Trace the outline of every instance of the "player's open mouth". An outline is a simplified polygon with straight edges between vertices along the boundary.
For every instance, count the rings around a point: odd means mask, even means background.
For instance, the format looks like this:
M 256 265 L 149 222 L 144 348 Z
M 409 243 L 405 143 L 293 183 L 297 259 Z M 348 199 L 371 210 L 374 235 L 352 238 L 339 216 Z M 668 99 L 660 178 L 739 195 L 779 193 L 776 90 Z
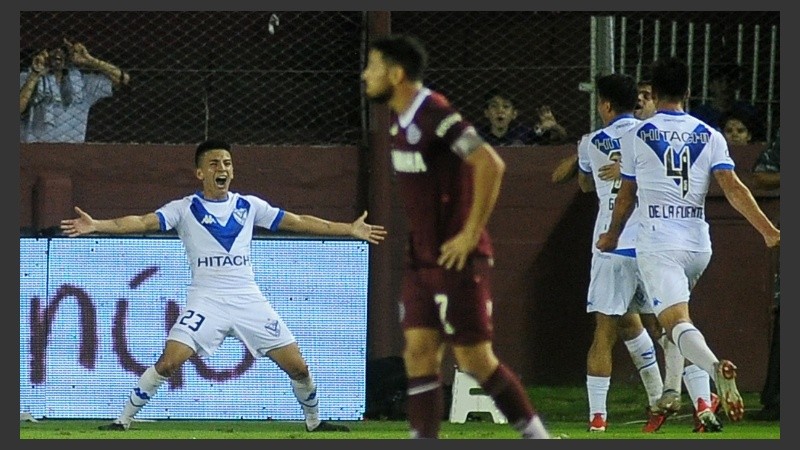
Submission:
M 224 188 L 228 179 L 227 175 L 220 175 L 215 178 L 215 182 L 217 187 L 220 188 Z

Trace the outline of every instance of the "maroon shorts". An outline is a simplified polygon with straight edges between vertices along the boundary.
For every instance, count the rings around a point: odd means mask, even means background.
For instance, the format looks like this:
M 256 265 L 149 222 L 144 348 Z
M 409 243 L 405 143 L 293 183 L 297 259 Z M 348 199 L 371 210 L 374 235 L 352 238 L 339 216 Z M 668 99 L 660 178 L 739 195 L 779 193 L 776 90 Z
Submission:
M 439 329 L 445 341 L 460 345 L 470 345 L 489 340 L 493 338 L 492 311 L 492 300 L 490 286 L 492 267 L 492 260 L 485 257 L 473 257 L 461 271 L 449 270 L 440 267 L 432 268 L 407 268 L 404 273 L 401 297 L 402 302 L 400 319 L 403 329 L 419 327 Z

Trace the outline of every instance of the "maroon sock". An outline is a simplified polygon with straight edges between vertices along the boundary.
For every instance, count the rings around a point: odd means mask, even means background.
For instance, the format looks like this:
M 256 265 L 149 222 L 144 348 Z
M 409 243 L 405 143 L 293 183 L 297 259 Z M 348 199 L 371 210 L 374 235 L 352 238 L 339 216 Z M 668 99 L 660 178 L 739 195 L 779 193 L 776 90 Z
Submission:
M 438 374 L 429 376 L 409 378 L 406 405 L 406 411 L 410 425 L 413 438 L 437 438 L 442 418 L 444 405 L 441 383 Z
M 514 373 L 501 363 L 496 370 L 481 386 L 486 393 L 491 396 L 497 407 L 506 417 L 510 424 L 525 426 L 534 415 L 534 409 L 527 394 L 518 377 Z

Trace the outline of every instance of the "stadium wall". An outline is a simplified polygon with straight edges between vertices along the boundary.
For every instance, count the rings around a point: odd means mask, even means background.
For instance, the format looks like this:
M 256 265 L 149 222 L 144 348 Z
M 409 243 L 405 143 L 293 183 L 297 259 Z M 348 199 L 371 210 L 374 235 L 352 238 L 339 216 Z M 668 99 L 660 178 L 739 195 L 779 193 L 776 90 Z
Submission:
M 593 194 L 582 194 L 575 183 L 553 185 L 549 175 L 560 159 L 575 152 L 574 145 L 550 147 L 519 147 L 498 149 L 509 167 L 497 207 L 489 225 L 496 249 L 495 303 L 496 351 L 530 384 L 579 384 L 585 380 L 585 355 L 591 340 L 592 323 L 584 308 L 590 261 L 591 232 L 597 204 Z M 388 170 L 376 170 L 383 165 L 380 152 L 362 152 L 355 146 L 327 147 L 302 147 L 234 146 L 235 168 L 234 190 L 259 194 L 277 206 L 296 212 L 343 221 L 353 220 L 363 209 L 370 209 L 368 221 L 385 225 L 391 234 L 384 244 L 372 247 L 371 260 L 369 326 L 369 359 L 400 354 L 402 347 L 396 305 L 399 290 L 404 239 L 402 211 L 392 192 L 396 188 Z M 20 144 L 20 229 L 22 235 L 55 234 L 60 218 L 73 216 L 72 206 L 76 204 L 97 218 L 144 213 L 196 190 L 199 186 L 192 169 L 194 146 L 83 144 L 62 145 Z M 738 363 L 740 388 L 747 391 L 760 391 L 765 377 L 769 344 L 772 279 L 777 264 L 776 253 L 766 249 L 759 234 L 729 205 L 715 184 L 705 205 L 714 243 L 714 258 L 696 289 L 692 301 L 693 317 L 717 353 Z M 741 178 L 748 183 L 750 169 L 763 144 L 731 148 Z M 638 383 L 638 377 L 620 343 L 615 354 L 615 380 Z M 754 191 L 760 205 L 774 221 L 779 219 L 780 196 L 775 192 Z

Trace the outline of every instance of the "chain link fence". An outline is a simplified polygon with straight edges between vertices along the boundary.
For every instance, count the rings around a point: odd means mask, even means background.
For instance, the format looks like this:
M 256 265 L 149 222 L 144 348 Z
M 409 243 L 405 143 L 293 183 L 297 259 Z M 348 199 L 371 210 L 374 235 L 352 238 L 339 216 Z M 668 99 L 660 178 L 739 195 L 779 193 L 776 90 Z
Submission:
M 41 49 L 58 47 L 64 38 L 84 44 L 91 55 L 115 65 L 129 73 L 131 80 L 127 87 L 116 90 L 112 97 L 102 99 L 91 108 L 86 140 L 98 142 L 179 144 L 199 142 L 207 136 L 218 136 L 238 144 L 353 144 L 361 139 L 361 127 L 359 71 L 361 67 L 364 13 L 360 12 L 22 12 L 20 21 L 21 39 L 21 70 L 28 69 L 33 55 Z
M 20 73 L 28 71 L 39 50 L 60 47 L 64 39 L 83 44 L 92 56 L 112 64 L 130 74 L 130 83 L 92 105 L 85 137 L 86 142 L 173 144 L 197 143 L 209 136 L 219 136 L 239 145 L 358 145 L 364 142 L 366 121 L 359 77 L 365 60 L 364 45 L 370 32 L 365 11 L 249 12 L 44 12 L 24 11 L 20 13 Z M 531 126 L 537 121 L 537 107 L 547 105 L 573 141 L 593 128 L 591 96 L 579 87 L 592 82 L 593 17 L 613 17 L 613 69 L 642 78 L 654 58 L 672 53 L 692 61 L 692 103 L 709 99 L 709 81 L 715 70 L 735 62 L 743 71 L 738 97 L 759 111 L 757 139 L 763 140 L 779 122 L 779 12 L 516 12 L 391 12 L 391 31 L 415 34 L 425 42 L 431 57 L 425 84 L 444 93 L 473 123 L 485 123 L 485 96 L 494 89 L 506 92 L 520 113 L 516 120 Z M 21 121 L 28 120 L 21 107 Z
M 738 93 L 741 100 L 751 104 L 757 112 L 756 139 L 764 140 L 768 121 L 774 128 L 778 125 L 779 81 L 779 52 L 773 51 L 772 40 L 778 36 L 779 12 L 521 12 L 392 12 L 392 31 L 415 34 L 426 40 L 431 62 L 426 78 L 427 84 L 442 91 L 476 123 L 485 123 L 485 95 L 494 90 L 506 92 L 519 112 L 517 120 L 532 126 L 537 120 L 537 107 L 547 105 L 574 141 L 597 125 L 592 119 L 594 107 L 586 90 L 592 84 L 591 61 L 593 38 L 592 17 L 612 17 L 612 26 L 613 71 L 631 74 L 639 80 L 647 76 L 647 69 L 657 57 L 674 54 L 691 63 L 692 77 L 690 105 L 709 100 L 709 79 L 719 69 L 738 63 L 744 75 Z

